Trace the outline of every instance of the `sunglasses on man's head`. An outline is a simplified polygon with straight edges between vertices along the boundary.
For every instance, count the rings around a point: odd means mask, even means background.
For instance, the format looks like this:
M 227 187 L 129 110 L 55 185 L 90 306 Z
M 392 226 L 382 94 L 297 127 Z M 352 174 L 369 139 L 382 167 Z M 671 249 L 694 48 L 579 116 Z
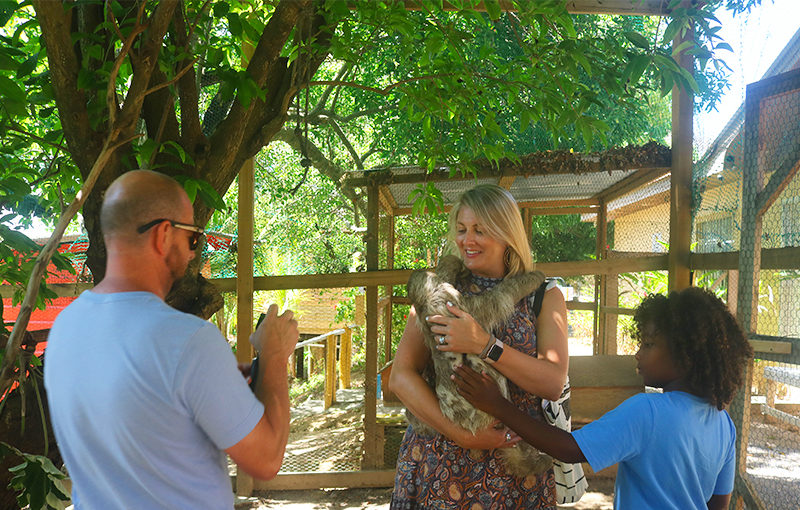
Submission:
M 138 233 L 143 233 L 162 222 L 169 222 L 172 227 L 192 232 L 192 234 L 189 238 L 189 249 L 193 251 L 196 249 L 199 244 L 201 238 L 205 235 L 205 231 L 202 227 L 178 222 L 164 218 L 159 218 L 138 227 L 137 230 Z

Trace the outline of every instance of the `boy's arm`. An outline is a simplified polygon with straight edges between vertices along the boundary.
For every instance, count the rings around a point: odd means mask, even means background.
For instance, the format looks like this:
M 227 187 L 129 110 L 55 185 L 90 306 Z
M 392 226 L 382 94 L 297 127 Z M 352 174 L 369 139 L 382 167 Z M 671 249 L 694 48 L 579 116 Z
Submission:
M 535 419 L 522 412 L 501 395 L 494 381 L 487 374 L 479 374 L 470 368 L 462 365 L 455 368 L 454 380 L 457 385 L 459 393 L 475 407 L 494 416 L 519 435 L 522 439 L 536 448 L 563 462 L 570 463 L 586 462 L 586 458 L 570 433 Z
M 709 510 L 724 510 L 728 508 L 731 498 L 731 494 L 727 494 L 723 495 L 712 495 L 711 499 L 707 502 L 707 506 Z

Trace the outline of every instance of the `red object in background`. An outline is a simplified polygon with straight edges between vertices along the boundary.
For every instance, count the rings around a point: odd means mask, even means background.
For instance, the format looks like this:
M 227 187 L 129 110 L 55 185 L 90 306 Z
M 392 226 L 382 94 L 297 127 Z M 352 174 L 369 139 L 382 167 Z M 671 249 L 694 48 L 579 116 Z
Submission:
M 52 263 L 48 265 L 46 280 L 48 284 L 74 284 L 80 277 L 80 281 L 91 282 L 91 273 L 84 267 L 86 251 L 89 244 L 87 237 L 66 236 L 58 248 L 58 252 L 70 256 L 75 272 L 63 271 L 58 271 Z M 42 310 L 37 309 L 33 310 L 27 329 L 29 332 L 48 330 L 52 327 L 53 322 L 58 314 L 77 297 L 59 297 L 48 303 L 46 309 Z M 210 233 L 206 235 L 207 243 L 212 250 L 229 250 L 234 241 L 234 237 Z M 4 298 L 2 302 L 3 306 L 3 319 L 6 324 L 14 324 L 20 312 L 20 305 L 12 306 L 12 298 Z M 40 355 L 46 346 L 46 342 L 40 342 L 36 349 L 36 355 Z M 36 241 L 43 245 L 45 240 Z
M 33 309 L 28 325 L 27 330 L 32 332 L 50 329 L 57 315 L 67 306 L 77 298 L 73 297 L 59 297 L 48 303 L 46 309 L 42 310 L 38 309 Z M 11 307 L 12 298 L 7 298 L 3 300 L 3 318 L 4 322 L 12 324 L 16 321 L 20 311 L 20 306 Z M 38 342 L 35 353 L 38 356 L 42 354 L 46 346 L 46 342 Z
M 79 238 L 65 241 L 58 246 L 58 252 L 69 255 L 73 255 L 72 261 L 75 272 L 59 271 L 51 262 L 48 266 L 46 280 L 48 284 L 60 284 L 75 283 L 79 275 L 85 278 L 91 278 L 84 269 L 85 252 L 88 247 L 88 240 Z M 48 302 L 44 310 L 36 309 L 32 311 L 28 325 L 26 329 L 31 332 L 47 330 L 51 328 L 56 316 L 77 297 L 60 297 Z M 20 312 L 20 305 L 12 306 L 12 298 L 4 298 L 2 302 L 3 306 L 3 321 L 7 324 L 15 323 Z M 46 342 L 39 342 L 35 352 L 37 356 L 42 354 L 46 346 Z

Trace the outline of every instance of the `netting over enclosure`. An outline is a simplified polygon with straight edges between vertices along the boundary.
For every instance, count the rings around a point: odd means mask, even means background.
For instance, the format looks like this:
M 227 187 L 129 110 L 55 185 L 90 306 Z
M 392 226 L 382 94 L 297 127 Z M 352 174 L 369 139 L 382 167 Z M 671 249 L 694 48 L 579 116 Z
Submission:
M 741 461 L 737 489 L 744 494 L 747 508 L 797 508 L 800 504 L 800 403 L 800 307 L 800 275 L 796 258 L 783 256 L 790 249 L 800 247 L 800 179 L 797 175 L 800 151 L 800 71 L 794 70 L 749 86 L 743 121 L 721 136 L 724 146 L 714 148 L 715 154 L 700 161 L 695 173 L 693 210 L 695 253 L 739 252 L 738 264 L 725 269 L 699 272 L 704 284 L 727 298 L 730 306 L 738 308 L 740 321 L 746 331 L 751 330 L 756 359 L 752 368 L 752 384 L 731 409 L 740 434 Z

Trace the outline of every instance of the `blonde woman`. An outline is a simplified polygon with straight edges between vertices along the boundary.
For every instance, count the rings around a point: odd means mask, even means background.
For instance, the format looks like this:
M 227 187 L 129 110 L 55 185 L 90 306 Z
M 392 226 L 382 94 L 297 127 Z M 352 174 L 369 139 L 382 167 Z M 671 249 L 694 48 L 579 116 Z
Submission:
M 448 420 L 441 412 L 436 396 L 423 375 L 432 359 L 412 308 L 393 363 L 390 387 L 415 416 L 437 431 L 432 437 L 419 434 L 409 427 L 401 444 L 391 509 L 461 508 L 529 508 L 542 509 L 555 508 L 555 485 L 552 472 L 520 478 L 506 473 L 496 449 L 513 447 L 520 438 L 505 428 L 488 427 L 474 434 Z M 455 317 L 433 316 L 428 318 L 432 332 L 440 337 L 439 350 L 480 354 L 490 342 L 495 341 L 488 353 L 490 361 L 509 381 L 510 399 L 517 407 L 533 417 L 542 419 L 541 398 L 556 400 L 560 396 L 567 376 L 568 362 L 565 300 L 556 287 L 546 290 L 538 318 L 531 312 L 532 295 L 518 302 L 513 316 L 495 331 L 486 331 L 467 313 L 454 307 L 449 308 Z M 495 185 L 480 185 L 462 194 L 450 213 L 450 237 L 472 277 L 461 293 L 476 294 L 492 288 L 505 277 L 533 270 L 533 262 L 518 206 L 509 192 Z

